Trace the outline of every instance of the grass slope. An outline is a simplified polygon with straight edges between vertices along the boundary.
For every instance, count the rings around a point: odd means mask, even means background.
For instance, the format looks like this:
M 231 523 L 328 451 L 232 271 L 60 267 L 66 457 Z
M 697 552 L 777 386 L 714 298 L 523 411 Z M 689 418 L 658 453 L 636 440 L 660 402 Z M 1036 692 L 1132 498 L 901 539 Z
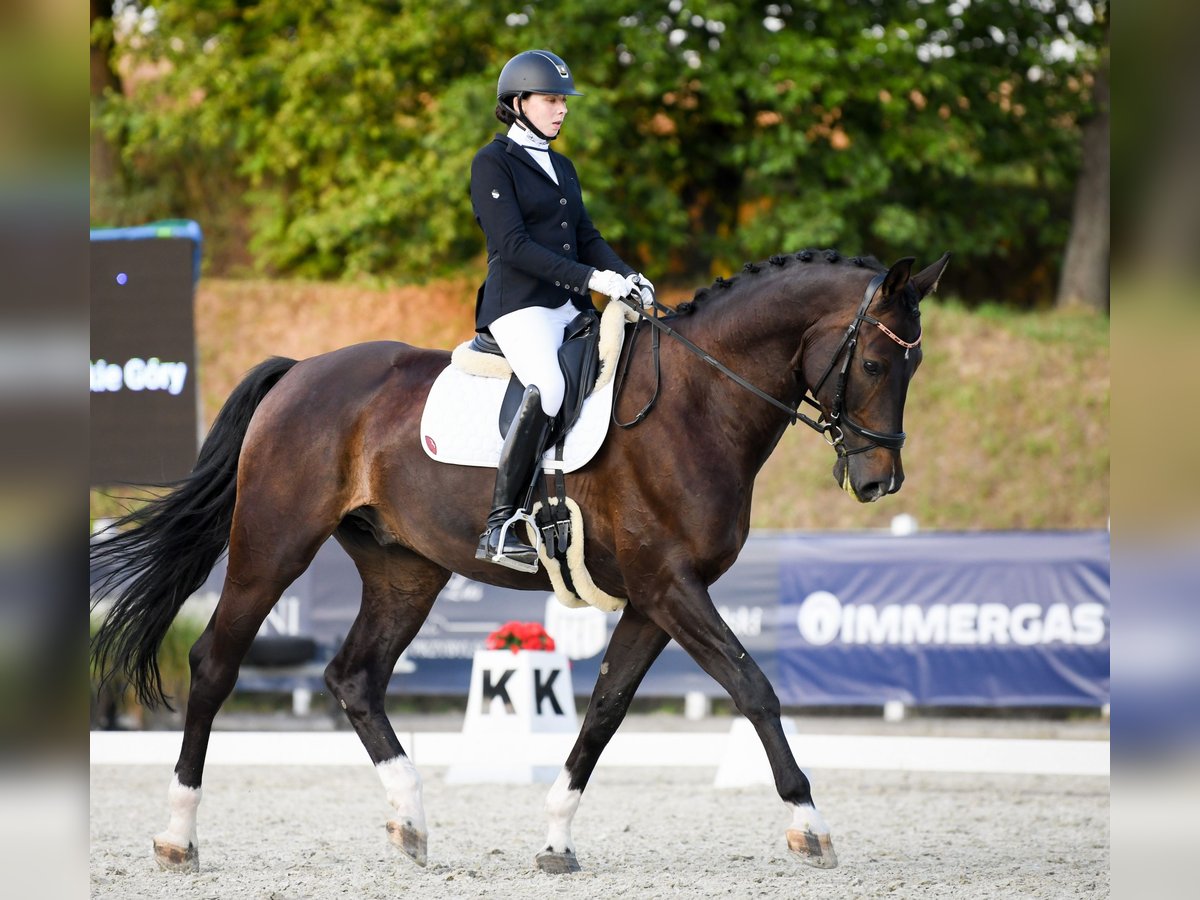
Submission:
M 819 530 L 887 527 L 894 514 L 909 513 L 927 530 L 1103 528 L 1108 518 L 1109 359 L 1107 318 L 1085 313 L 1017 313 L 994 306 L 973 312 L 939 298 L 924 303 L 925 358 L 910 390 L 904 426 L 910 438 L 903 454 L 907 480 L 901 493 L 871 505 L 857 505 L 843 494 L 831 477 L 832 451 L 803 425 L 786 435 L 757 480 L 752 521 L 753 528 Z M 450 348 L 471 335 L 475 294 L 482 273 L 471 272 L 459 278 L 419 286 L 385 287 L 251 280 L 201 280 L 197 298 L 197 334 L 204 413 L 209 423 L 242 374 L 269 354 L 304 357 L 363 340 L 396 339 L 416 345 Z M 662 290 L 663 301 L 673 304 L 689 297 L 691 292 Z

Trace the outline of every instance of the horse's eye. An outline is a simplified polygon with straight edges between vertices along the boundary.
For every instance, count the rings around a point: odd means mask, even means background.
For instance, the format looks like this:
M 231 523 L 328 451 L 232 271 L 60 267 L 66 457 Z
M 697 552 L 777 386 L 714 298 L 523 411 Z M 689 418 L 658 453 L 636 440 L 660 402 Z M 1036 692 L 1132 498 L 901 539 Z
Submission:
M 871 375 L 878 375 L 881 371 L 881 367 L 878 362 L 871 360 L 865 360 L 863 363 L 863 367 L 866 372 Z

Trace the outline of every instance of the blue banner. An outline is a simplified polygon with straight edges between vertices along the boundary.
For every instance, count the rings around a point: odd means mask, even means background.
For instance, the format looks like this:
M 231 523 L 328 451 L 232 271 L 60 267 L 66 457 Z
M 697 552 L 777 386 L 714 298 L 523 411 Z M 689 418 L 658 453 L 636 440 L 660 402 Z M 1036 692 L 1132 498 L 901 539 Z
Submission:
M 710 590 L 716 607 L 775 687 L 786 706 L 879 705 L 894 699 L 915 706 L 1100 706 L 1109 698 L 1109 538 L 1106 532 L 922 534 L 900 537 L 860 533 L 752 535 L 737 562 Z M 563 608 L 551 594 L 495 588 L 454 576 L 398 665 L 389 687 L 393 693 L 466 696 L 473 653 L 493 630 L 509 620 L 542 622 L 572 662 L 575 693 L 589 695 L 618 614 Z M 320 646 L 320 662 L 335 653 L 357 613 L 361 586 L 351 561 L 332 541 L 321 550 L 310 569 L 288 589 L 259 633 L 314 636 Z M 644 679 L 639 695 L 678 697 L 691 690 L 722 697 L 725 692 L 672 641 Z M 304 675 L 245 669 L 238 688 L 252 690 L 322 687 L 318 665 Z M 221 564 L 202 589 L 200 599 L 214 604 L 225 573 Z
M 783 703 L 799 705 L 903 703 L 940 706 L 1102 705 L 1109 695 L 1109 570 L 1107 533 L 931 534 L 904 538 L 810 536 L 789 542 L 782 550 L 778 621 L 780 676 L 776 686 Z

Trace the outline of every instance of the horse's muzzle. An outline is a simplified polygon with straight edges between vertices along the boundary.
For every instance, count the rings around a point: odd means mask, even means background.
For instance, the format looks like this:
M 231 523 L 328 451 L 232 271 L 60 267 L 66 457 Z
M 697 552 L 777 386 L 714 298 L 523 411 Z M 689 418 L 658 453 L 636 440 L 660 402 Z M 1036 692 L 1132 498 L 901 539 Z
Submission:
M 887 466 L 866 463 L 866 458 L 877 454 L 869 453 L 857 456 L 847 457 L 839 457 L 835 462 L 832 473 L 835 480 L 849 496 L 862 503 L 874 502 L 889 494 L 898 492 L 904 480 L 903 471 L 897 459 Z M 893 456 L 888 453 L 885 458 Z

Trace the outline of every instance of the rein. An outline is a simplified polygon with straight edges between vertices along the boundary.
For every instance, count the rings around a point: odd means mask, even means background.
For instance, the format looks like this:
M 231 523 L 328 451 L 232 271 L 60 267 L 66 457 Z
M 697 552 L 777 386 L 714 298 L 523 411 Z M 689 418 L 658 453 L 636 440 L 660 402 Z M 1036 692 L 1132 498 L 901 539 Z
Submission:
M 799 411 L 799 403 L 794 407 L 784 403 L 746 380 L 656 317 L 646 313 L 637 302 L 629 303 L 640 318 L 630 343 L 613 407 L 613 421 L 618 427 L 631 428 L 645 418 L 657 400 L 661 386 L 661 371 L 659 357 L 659 336 L 664 333 L 680 342 L 685 348 L 744 388 L 782 411 L 793 425 L 800 421 L 819 432 L 841 458 L 878 447 L 899 450 L 907 438 L 904 432 L 876 432 L 855 422 L 845 413 L 844 400 L 850 365 L 857 345 L 859 328 L 863 322 L 874 325 L 893 341 L 908 351 L 921 345 L 921 334 L 912 343 L 901 339 L 866 310 L 886 276 L 884 272 L 873 277 L 867 286 L 856 314 L 822 376 L 811 391 L 806 390 L 799 400 L 814 407 L 820 414 L 816 420 Z M 623 423 L 616 419 L 616 402 L 624 383 L 642 320 L 654 327 L 652 349 L 655 372 L 655 390 L 651 398 L 633 420 Z M 844 353 L 844 358 L 839 373 L 833 406 L 828 419 L 815 397 Z M 853 450 L 845 449 L 843 426 L 866 440 L 868 444 Z M 655 310 L 664 309 L 655 299 Z

